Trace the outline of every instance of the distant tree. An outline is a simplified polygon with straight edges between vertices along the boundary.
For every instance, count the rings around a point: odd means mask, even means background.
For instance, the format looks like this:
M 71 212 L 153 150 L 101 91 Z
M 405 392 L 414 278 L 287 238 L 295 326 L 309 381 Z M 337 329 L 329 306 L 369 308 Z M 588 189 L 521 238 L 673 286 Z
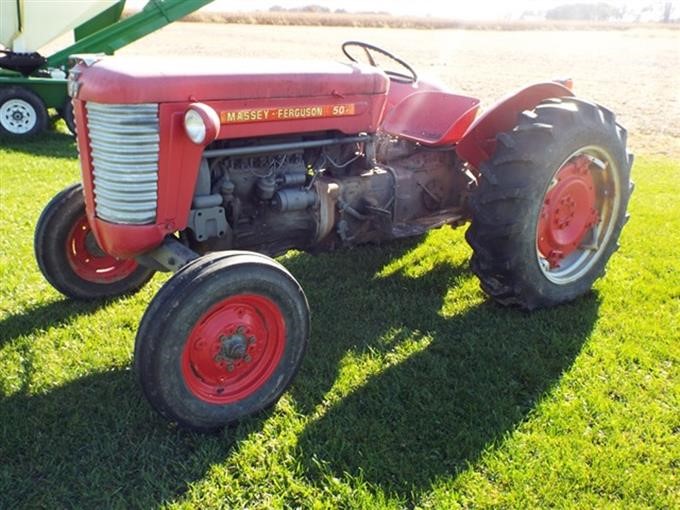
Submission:
M 614 19 L 620 19 L 622 15 L 622 11 L 611 5 L 603 2 L 595 4 L 579 3 L 561 5 L 547 11 L 546 15 L 546 19 L 555 20 L 580 20 L 603 21 Z
M 307 6 L 294 10 L 298 10 L 302 12 L 321 13 L 330 13 L 331 11 L 329 8 L 317 5 L 307 5 Z

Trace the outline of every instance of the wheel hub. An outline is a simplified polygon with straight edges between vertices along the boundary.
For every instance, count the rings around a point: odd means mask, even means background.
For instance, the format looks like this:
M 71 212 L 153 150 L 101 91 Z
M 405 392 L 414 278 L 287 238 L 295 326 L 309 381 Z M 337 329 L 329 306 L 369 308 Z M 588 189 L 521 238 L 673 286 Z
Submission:
M 182 357 L 182 370 L 186 386 L 196 396 L 209 403 L 226 404 L 247 397 L 265 383 L 280 361 L 285 345 L 285 328 L 282 315 L 277 305 L 264 296 L 244 294 L 228 298 L 218 303 L 199 319 L 189 335 Z
M 36 112 L 29 102 L 19 99 L 11 99 L 0 105 L 0 122 L 6 130 L 13 134 L 24 134 L 29 132 L 36 124 L 38 117 Z
M 596 188 L 591 171 L 591 159 L 587 156 L 581 155 L 572 159 L 563 165 L 555 175 L 552 185 L 545 196 L 538 223 L 538 249 L 548 262 L 551 267 L 559 267 L 560 261 L 575 251 L 580 245 L 585 236 L 599 222 L 599 214 L 596 205 Z

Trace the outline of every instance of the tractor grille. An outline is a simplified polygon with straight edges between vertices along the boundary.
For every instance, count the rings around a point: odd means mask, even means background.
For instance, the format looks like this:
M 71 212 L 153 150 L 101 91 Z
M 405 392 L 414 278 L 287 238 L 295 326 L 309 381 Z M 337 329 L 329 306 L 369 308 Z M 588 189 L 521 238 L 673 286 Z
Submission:
M 158 104 L 138 104 L 120 105 L 89 102 L 86 107 L 93 171 L 94 194 L 96 215 L 103 220 L 121 224 L 153 224 L 156 218 L 159 145 Z

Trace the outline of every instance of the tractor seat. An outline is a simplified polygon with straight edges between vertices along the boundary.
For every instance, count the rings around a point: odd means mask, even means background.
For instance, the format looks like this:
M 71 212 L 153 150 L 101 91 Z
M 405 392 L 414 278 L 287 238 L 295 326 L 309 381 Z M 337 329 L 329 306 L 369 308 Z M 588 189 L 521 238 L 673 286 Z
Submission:
M 437 91 L 426 91 L 412 94 L 408 96 L 387 113 L 381 127 L 383 131 L 391 135 L 407 139 L 428 146 L 436 147 L 454 144 L 460 140 L 474 119 L 479 108 L 479 100 L 472 97 Z

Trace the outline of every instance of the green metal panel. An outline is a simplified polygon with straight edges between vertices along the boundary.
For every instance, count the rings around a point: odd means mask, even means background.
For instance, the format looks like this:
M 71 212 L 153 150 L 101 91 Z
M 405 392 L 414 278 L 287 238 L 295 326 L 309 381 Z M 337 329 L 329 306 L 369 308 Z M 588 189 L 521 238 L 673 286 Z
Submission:
M 79 41 L 90 35 L 99 31 L 117 22 L 120 18 L 126 2 L 126 0 L 120 0 L 120 1 L 99 14 L 74 29 L 74 37 L 75 41 Z
M 90 35 L 68 47 L 48 57 L 47 62 L 48 66 L 55 67 L 65 66 L 70 55 L 81 53 L 111 53 L 120 48 L 179 19 L 211 2 L 213 0 L 149 0 L 143 10 L 127 18 L 121 20 Z
M 6 73 L 4 72 L 0 74 L 0 88 L 13 86 L 26 88 L 31 90 L 40 96 L 47 108 L 62 108 L 68 98 L 66 83 L 66 79 L 24 77 L 17 73 Z

